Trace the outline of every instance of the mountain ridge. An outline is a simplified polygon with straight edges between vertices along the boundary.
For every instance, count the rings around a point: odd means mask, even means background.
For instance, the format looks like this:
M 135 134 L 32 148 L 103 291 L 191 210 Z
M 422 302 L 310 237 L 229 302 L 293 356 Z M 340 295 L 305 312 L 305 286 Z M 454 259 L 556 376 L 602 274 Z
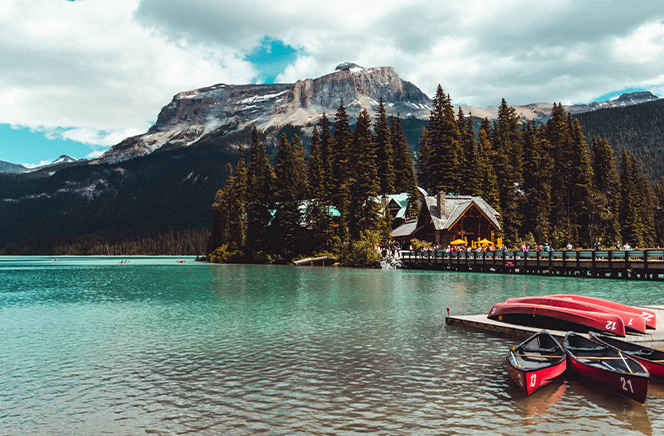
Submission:
M 413 83 L 403 80 L 393 68 L 388 66 L 365 68 L 353 63 L 346 62 L 338 65 L 334 72 L 319 77 L 300 80 L 294 83 L 278 84 L 229 85 L 223 83 L 178 93 L 160 112 L 154 125 L 144 134 L 127 138 L 111 148 L 92 163 L 115 163 L 149 154 L 161 148 L 166 149 L 189 146 L 209 135 L 219 137 L 256 126 L 261 133 L 275 131 L 288 125 L 304 128 L 308 135 L 324 112 L 332 117 L 342 100 L 351 119 L 356 117 L 362 109 L 367 109 L 373 117 L 382 97 L 388 114 L 398 114 L 406 118 L 428 119 L 432 105 L 431 99 Z M 656 100 L 656 96 L 647 91 L 622 94 L 619 98 L 606 101 L 564 106 L 567 111 L 574 114 L 605 108 L 620 107 Z M 517 106 L 512 106 L 523 119 L 547 122 L 554 104 L 544 102 Z M 480 107 L 465 105 L 455 105 L 455 111 L 460 107 L 465 113 L 481 118 L 497 119 L 498 106 Z

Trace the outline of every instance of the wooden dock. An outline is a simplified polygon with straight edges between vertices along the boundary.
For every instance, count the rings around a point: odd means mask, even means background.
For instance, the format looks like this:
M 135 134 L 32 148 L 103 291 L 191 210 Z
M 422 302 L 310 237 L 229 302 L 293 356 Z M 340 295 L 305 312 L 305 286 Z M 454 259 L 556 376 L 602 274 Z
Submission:
M 401 260 L 404 268 L 512 274 L 527 274 L 606 278 L 653 280 L 664 280 L 664 250 L 649 250 L 627 251 L 612 250 L 606 251 L 582 250 L 574 251 L 525 252 L 518 251 L 461 252 L 417 252 L 403 251 Z
M 321 256 L 321 257 L 301 259 L 293 262 L 295 266 L 330 266 L 336 263 L 336 258 L 329 256 Z
M 542 329 L 535 327 L 522 326 L 494 320 L 488 319 L 486 315 L 468 315 L 464 316 L 448 316 L 445 322 L 449 325 L 463 327 L 515 338 L 520 339 L 526 339 Z M 641 343 L 649 347 L 654 348 L 664 349 L 664 306 L 656 305 L 658 306 L 642 306 L 655 312 L 657 320 L 657 327 L 653 330 L 647 330 L 646 334 L 628 333 L 624 339 L 630 342 Z M 547 329 L 554 337 L 562 340 L 567 332 Z

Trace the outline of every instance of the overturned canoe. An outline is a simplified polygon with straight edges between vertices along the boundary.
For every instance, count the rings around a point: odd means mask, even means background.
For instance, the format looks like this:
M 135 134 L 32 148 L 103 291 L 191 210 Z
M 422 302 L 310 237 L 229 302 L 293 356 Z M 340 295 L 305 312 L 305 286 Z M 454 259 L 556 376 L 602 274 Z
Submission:
M 568 358 L 568 368 L 610 389 L 615 392 L 628 397 L 640 403 L 645 403 L 647 394 L 649 379 L 649 374 L 646 368 L 638 362 L 627 355 L 623 355 L 620 351 L 586 338 L 574 332 L 568 332 L 564 339 L 563 346 Z
M 622 311 L 635 313 L 645 319 L 647 328 L 656 329 L 656 314 L 651 310 L 626 305 L 608 300 L 592 297 L 569 294 L 558 294 L 549 296 L 553 297 L 569 299 L 575 301 L 595 304 L 609 308 Z
M 620 316 L 623 320 L 625 326 L 625 330 L 638 333 L 646 333 L 646 322 L 643 317 L 633 311 L 625 311 L 593 303 L 580 301 L 569 298 L 554 296 L 527 296 L 529 297 L 509 298 L 504 303 L 523 303 L 554 306 L 585 311 L 611 313 Z
M 523 303 L 497 303 L 489 313 L 488 318 L 514 324 L 559 330 L 570 330 L 586 332 L 591 331 L 606 332 L 625 337 L 625 328 L 623 320 L 620 316 L 608 313 L 587 311 L 554 306 Z
M 561 345 L 547 331 L 543 330 L 513 348 L 507 354 L 508 373 L 527 397 L 540 388 L 549 384 L 566 371 L 566 355 Z

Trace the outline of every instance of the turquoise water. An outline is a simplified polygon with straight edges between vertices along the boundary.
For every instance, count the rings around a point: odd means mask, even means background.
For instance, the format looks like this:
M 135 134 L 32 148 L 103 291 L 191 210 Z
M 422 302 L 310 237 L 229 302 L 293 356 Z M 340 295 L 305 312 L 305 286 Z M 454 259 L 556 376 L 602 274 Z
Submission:
M 564 434 L 664 434 L 664 382 L 652 381 L 646 407 L 573 379 L 544 389 L 526 399 L 508 378 L 503 357 L 514 340 L 444 325 L 445 308 L 449 306 L 454 314 L 486 313 L 494 303 L 515 296 L 570 292 L 607 298 L 631 304 L 664 304 L 661 283 L 419 271 L 200 264 L 187 257 L 182 265 L 173 257 L 58 257 L 0 257 L 0 434 L 108 434 L 112 435 L 235 434 L 522 434 L 528 432 Z

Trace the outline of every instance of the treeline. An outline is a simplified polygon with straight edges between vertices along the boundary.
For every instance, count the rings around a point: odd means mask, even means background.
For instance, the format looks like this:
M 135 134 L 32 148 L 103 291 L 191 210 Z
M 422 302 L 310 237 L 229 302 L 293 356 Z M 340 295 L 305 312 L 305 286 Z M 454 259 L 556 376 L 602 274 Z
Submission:
M 412 214 L 417 214 L 418 194 L 414 167 L 399 116 L 388 117 L 381 99 L 374 122 L 366 110 L 360 112 L 353 130 L 342 99 L 332 123 L 324 113 L 313 130 L 310 158 L 307 162 L 301 140 L 296 134 L 289 140 L 285 133 L 281 133 L 274 165 L 267 157 L 265 144 L 260 142 L 257 130 L 253 129 L 248 165 L 241 156 L 235 168 L 227 166 L 228 177 L 225 186 L 217 192 L 213 206 L 213 228 L 208 247 L 211 261 L 233 262 L 284 263 L 299 257 L 316 253 L 330 253 L 340 258 L 344 264 L 366 265 L 377 261 L 375 243 L 379 237 L 389 238 L 391 230 L 391 217 L 381 205 L 380 196 L 384 194 L 409 193 Z
M 33 239 L 10 245 L 0 251 L 1 255 L 198 255 L 204 252 L 211 233 L 208 229 L 188 229 L 175 231 L 157 232 L 150 232 L 134 234 L 124 234 L 118 233 L 75 236 L 67 236 Z
M 664 232 L 661 228 L 664 190 L 660 183 L 654 190 L 639 168 L 634 157 L 623 148 L 618 166 L 607 140 L 598 136 L 592 137 L 592 147 L 587 143 L 580 122 L 564 111 L 562 105 L 554 104 L 548 123 L 539 125 L 534 122 L 522 122 L 515 110 L 502 100 L 496 121 L 482 120 L 477 139 L 470 120 L 461 110 L 455 116 L 450 99 L 439 85 L 434 101 L 430 121 L 423 131 L 417 167 L 419 184 L 431 193 L 440 192 L 480 195 L 500 212 L 504 238 L 508 246 L 517 246 L 524 242 L 531 244 L 548 242 L 555 246 L 572 245 L 590 247 L 596 240 L 606 246 L 623 239 L 638 247 L 664 245 Z
M 659 182 L 664 175 L 664 125 L 664 99 L 620 108 L 604 109 L 573 115 L 580 122 L 586 135 L 586 139 L 596 136 L 605 137 L 613 147 L 615 159 L 620 159 L 620 154 L 623 147 L 639 161 L 639 166 L 648 179 L 654 183 Z

